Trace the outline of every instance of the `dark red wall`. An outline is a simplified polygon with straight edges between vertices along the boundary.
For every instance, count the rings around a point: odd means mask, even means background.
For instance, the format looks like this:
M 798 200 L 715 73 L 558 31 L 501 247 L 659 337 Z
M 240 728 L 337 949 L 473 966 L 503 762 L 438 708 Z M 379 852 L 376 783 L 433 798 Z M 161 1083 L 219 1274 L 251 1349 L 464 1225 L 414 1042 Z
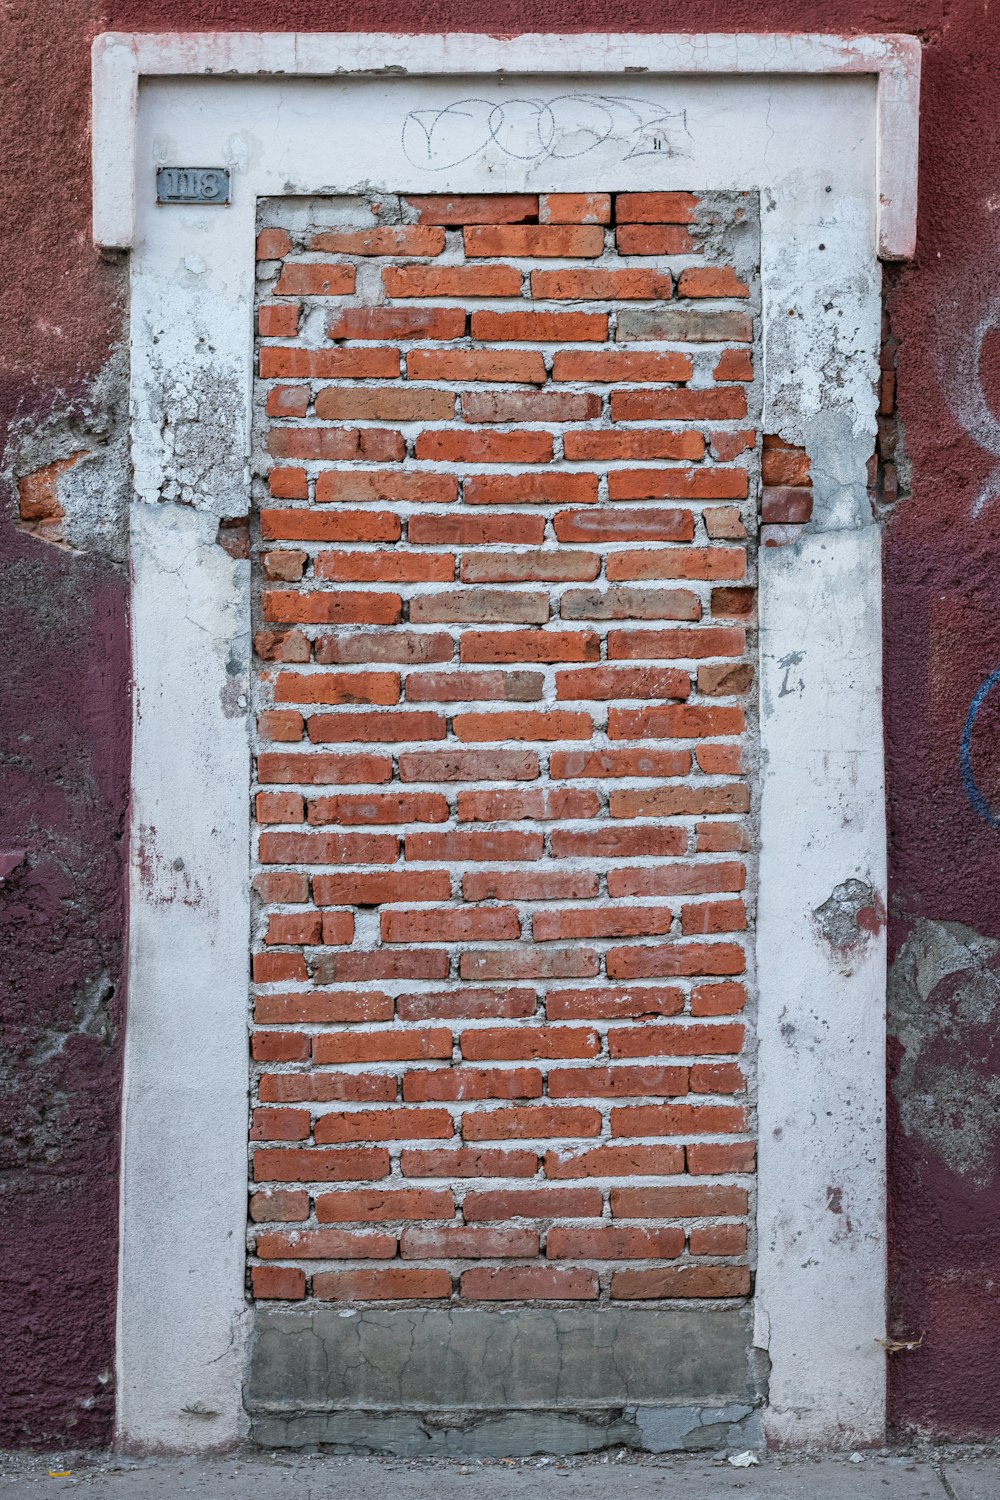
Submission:
M 996 462 L 975 438 L 988 430 L 979 401 L 1000 409 L 1000 335 L 975 358 L 977 330 L 997 293 L 1000 157 L 995 19 L 979 0 L 690 1 L 682 10 L 661 0 L 553 0 L 542 19 L 530 0 L 429 0 L 417 29 L 435 30 L 733 30 L 908 31 L 925 40 L 919 259 L 894 279 L 890 309 L 899 346 L 899 408 L 913 489 L 886 526 L 887 715 L 894 950 L 950 953 L 948 976 L 928 995 L 914 995 L 898 969 L 908 1039 L 892 1060 L 904 1089 L 892 1136 L 892 1332 L 925 1336 L 920 1350 L 891 1357 L 893 1421 L 949 1436 L 997 1433 L 1000 1353 L 1000 1282 L 1000 1129 L 980 1107 L 1000 1074 L 994 950 L 975 935 L 1000 938 L 997 831 L 974 810 L 962 780 L 961 731 L 977 688 L 1000 664 L 997 551 L 1000 500 L 972 514 Z M 0 496 L 0 630 L 5 647 L 0 715 L 0 851 L 26 851 L 0 892 L 3 995 L 0 1007 L 0 1327 L 0 1443 L 103 1442 L 110 1433 L 115 1267 L 128 731 L 126 576 L 100 554 L 71 555 L 13 529 L 11 496 Z M 401 13 L 390 0 L 184 0 L 13 0 L 0 23 L 3 357 L 0 421 L 61 410 L 97 371 L 122 331 L 122 267 L 102 262 L 89 241 L 89 43 L 107 29 L 395 29 Z M 985 698 L 971 736 L 968 762 L 981 799 L 1000 805 L 1000 695 Z M 948 1130 L 914 1121 L 905 1090 L 939 1089 Z

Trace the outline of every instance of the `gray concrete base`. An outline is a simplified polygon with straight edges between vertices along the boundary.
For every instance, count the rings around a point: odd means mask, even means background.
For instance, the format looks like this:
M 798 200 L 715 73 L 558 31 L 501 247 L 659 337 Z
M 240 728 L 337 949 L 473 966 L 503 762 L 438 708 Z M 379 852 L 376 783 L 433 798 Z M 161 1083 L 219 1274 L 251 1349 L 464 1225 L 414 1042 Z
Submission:
M 763 1393 L 754 1369 L 747 1310 L 739 1307 L 630 1308 L 533 1306 L 504 1308 L 257 1309 L 246 1401 L 253 1441 L 270 1448 L 319 1445 L 343 1452 L 383 1453 L 403 1457 L 485 1457 L 588 1453 L 611 1447 L 653 1452 L 756 1447 L 762 1443 L 757 1408 Z

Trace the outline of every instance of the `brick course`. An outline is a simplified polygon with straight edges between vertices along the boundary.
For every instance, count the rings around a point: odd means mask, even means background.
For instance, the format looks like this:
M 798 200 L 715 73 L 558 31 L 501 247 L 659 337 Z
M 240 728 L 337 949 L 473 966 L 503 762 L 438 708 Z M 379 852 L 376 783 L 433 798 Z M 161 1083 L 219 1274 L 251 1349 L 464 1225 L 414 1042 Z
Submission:
M 704 260 L 696 193 L 590 194 L 389 200 L 331 228 L 260 232 L 255 605 L 256 711 L 250 1274 L 254 1297 L 343 1301 L 734 1298 L 749 1293 L 748 1229 L 754 1152 L 746 1019 L 750 811 L 748 728 L 754 718 L 752 651 L 760 444 L 753 422 L 757 270 Z M 772 483 L 802 484 L 792 455 L 771 453 Z M 752 216 L 751 199 L 731 196 L 733 222 Z

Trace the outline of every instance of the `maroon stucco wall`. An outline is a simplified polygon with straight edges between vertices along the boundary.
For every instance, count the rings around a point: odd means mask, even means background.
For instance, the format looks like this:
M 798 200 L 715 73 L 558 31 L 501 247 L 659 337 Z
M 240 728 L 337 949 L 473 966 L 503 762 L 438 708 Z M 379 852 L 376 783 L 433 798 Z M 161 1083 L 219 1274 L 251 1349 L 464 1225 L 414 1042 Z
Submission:
M 891 1357 L 893 1420 L 956 1437 L 996 1433 L 1000 1351 L 999 1277 L 1000 1219 L 997 1107 L 984 1109 L 1000 1076 L 999 947 L 976 937 L 1000 939 L 996 830 L 972 806 L 1000 805 L 1000 690 L 984 699 L 971 732 L 964 788 L 960 741 L 972 698 L 1000 662 L 996 559 L 1000 500 L 972 513 L 995 462 L 962 423 L 985 430 L 982 400 L 1000 412 L 1000 355 L 988 337 L 977 366 L 976 331 L 995 297 L 1000 191 L 998 95 L 989 15 L 976 0 L 842 0 L 838 2 L 690 0 L 682 14 L 666 0 L 555 0 L 542 18 L 546 29 L 909 31 L 925 40 L 919 260 L 894 279 L 891 307 L 899 351 L 899 407 L 913 490 L 886 525 L 887 708 L 894 957 L 895 1105 L 892 1145 L 892 1333 L 925 1337 L 920 1350 Z M 124 908 L 123 863 L 128 743 L 126 576 L 98 550 L 75 556 L 14 530 L 12 498 L 0 494 L 0 627 L 4 644 L 0 853 L 26 851 L 0 890 L 0 941 L 5 955 L 0 1020 L 0 1327 L 0 1443 L 99 1442 L 110 1436 L 113 1342 Z M 89 42 L 99 29 L 240 29 L 250 20 L 244 0 L 35 0 L 0 21 L 0 87 L 4 367 L 0 419 L 61 411 L 99 369 L 122 328 L 122 267 L 101 261 L 90 242 L 88 165 Z M 394 29 L 401 14 L 389 0 L 257 0 L 251 22 L 256 29 Z M 418 30 L 537 29 L 541 18 L 530 0 L 434 0 L 422 10 Z M 914 1104 L 930 1090 L 941 1109 Z

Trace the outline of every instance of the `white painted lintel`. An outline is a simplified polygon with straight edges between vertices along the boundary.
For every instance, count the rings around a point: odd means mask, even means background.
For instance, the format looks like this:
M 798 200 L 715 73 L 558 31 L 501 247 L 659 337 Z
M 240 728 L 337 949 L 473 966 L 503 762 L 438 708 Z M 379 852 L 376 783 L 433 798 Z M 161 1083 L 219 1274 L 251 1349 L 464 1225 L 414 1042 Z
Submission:
M 877 253 L 886 260 L 908 260 L 915 250 L 919 98 L 921 51 L 917 38 L 898 34 L 847 37 L 823 34 L 526 34 L 509 40 L 469 33 L 426 35 L 217 32 L 213 33 L 103 33 L 93 42 L 93 236 L 101 247 L 127 249 L 133 244 L 135 225 L 135 157 L 137 96 L 140 78 L 216 76 L 296 78 L 515 74 L 692 75 L 872 75 L 878 78 L 877 170 Z

